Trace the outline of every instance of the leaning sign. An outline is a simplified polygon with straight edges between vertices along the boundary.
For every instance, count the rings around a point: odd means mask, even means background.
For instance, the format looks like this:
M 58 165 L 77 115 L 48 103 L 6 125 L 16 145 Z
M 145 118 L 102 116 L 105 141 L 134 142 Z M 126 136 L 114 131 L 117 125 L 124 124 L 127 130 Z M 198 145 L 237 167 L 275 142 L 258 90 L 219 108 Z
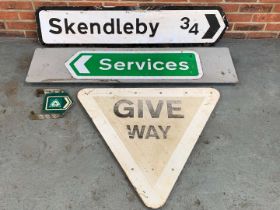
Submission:
M 143 201 L 148 207 L 155 208 L 161 207 L 166 201 L 191 152 L 219 98 L 219 92 L 211 88 L 116 88 L 109 89 L 94 88 L 82 89 L 78 94 L 78 98 L 88 114 L 126 174 L 128 178 Z
M 160 79 L 164 80 L 177 79 L 199 79 L 202 75 L 201 63 L 197 53 L 193 51 L 148 51 L 144 52 L 130 51 L 117 51 L 113 52 L 103 51 L 82 51 L 75 54 L 65 65 L 73 77 L 77 79 Z
M 42 7 L 37 10 L 36 14 L 38 26 L 38 33 L 41 43 L 45 45 L 90 45 L 99 46 L 142 45 L 172 45 L 181 46 L 190 45 L 213 44 L 219 40 L 225 31 L 228 25 L 224 13 L 220 7 L 198 7 L 193 6 L 189 7 L 149 7 L 145 8 L 121 7 L 111 8 L 89 7 Z

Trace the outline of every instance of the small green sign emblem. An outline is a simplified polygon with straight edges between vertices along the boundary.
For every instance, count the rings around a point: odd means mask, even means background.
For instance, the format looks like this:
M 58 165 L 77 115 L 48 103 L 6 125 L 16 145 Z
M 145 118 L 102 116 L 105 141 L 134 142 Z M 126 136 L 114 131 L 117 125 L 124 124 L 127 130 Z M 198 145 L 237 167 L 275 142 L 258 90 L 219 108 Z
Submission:
M 101 51 L 82 51 L 77 53 L 67 61 L 65 65 L 75 79 L 169 79 L 173 79 L 177 80 L 182 79 L 197 79 L 201 78 L 203 74 L 202 71 L 199 56 L 196 52 L 192 51 L 119 51 L 109 52 Z
M 59 101 L 61 100 L 58 100 L 62 98 L 56 99 L 58 98 L 52 99 L 51 98 L 49 99 L 50 105 L 48 107 L 50 108 L 48 109 L 57 108 L 62 108 L 62 106 L 60 102 Z
M 63 92 L 64 93 L 51 93 L 45 94 L 44 98 L 43 109 L 44 112 L 52 113 L 63 114 L 70 108 L 73 102 L 72 101 L 70 97 L 67 93 Z

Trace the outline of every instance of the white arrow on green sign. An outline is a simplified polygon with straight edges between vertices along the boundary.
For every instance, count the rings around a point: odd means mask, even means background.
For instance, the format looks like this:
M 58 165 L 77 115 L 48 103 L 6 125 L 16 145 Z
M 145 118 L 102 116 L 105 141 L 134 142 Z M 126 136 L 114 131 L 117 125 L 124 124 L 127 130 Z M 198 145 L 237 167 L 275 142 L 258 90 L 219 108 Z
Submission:
M 127 51 L 116 51 L 112 52 L 98 51 L 80 51 L 70 58 L 65 64 L 73 77 L 77 79 L 169 79 L 179 80 L 182 79 L 197 79 L 201 78 L 203 74 L 199 56 L 195 51 L 147 51 L 143 52 Z

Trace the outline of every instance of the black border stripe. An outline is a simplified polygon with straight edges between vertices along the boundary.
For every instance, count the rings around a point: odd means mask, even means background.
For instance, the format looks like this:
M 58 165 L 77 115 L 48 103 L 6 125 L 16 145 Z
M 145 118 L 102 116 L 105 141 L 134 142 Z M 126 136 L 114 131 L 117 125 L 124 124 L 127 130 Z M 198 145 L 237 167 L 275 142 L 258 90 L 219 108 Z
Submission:
M 228 22 L 226 18 L 225 14 L 221 7 L 217 6 L 156 6 L 134 7 L 89 7 L 79 6 L 75 7 L 69 6 L 44 6 L 38 8 L 35 13 L 36 17 L 37 26 L 38 38 L 41 44 L 48 47 L 109 47 L 113 48 L 126 47 L 176 47 L 199 46 L 211 46 L 218 42 L 222 37 L 228 27 Z M 178 43 L 179 44 L 174 43 L 170 44 L 166 43 L 138 44 L 120 44 L 122 43 L 114 44 L 85 44 L 81 43 L 69 44 L 49 44 L 44 42 L 42 36 L 40 24 L 39 13 L 45 10 L 72 10 L 95 11 L 114 11 L 125 10 L 123 11 L 132 10 L 130 11 L 137 10 L 141 10 L 145 11 L 150 10 L 214 10 L 218 10 L 223 19 L 226 26 L 225 28 L 215 42 L 211 43 L 184 43 L 186 44 Z

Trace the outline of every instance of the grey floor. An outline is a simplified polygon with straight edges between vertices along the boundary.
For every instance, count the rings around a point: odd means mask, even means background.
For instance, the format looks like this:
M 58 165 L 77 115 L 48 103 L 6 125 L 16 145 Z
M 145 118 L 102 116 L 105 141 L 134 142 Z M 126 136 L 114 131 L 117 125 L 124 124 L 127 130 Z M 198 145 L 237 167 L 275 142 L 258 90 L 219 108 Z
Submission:
M 61 210 L 66 209 L 81 210 L 104 209 L 120 210 L 127 209 L 146 209 L 143 205 L 111 153 L 74 96 L 78 90 L 84 87 L 106 87 L 101 85 L 72 85 L 54 86 L 65 88 L 75 99 L 75 104 L 73 108 L 63 119 L 55 120 L 31 121 L 28 117 L 30 110 L 40 111 L 41 99 L 34 96 L 36 88 L 45 86 L 25 84 L 25 77 L 35 48 L 40 46 L 35 42 L 19 39 L 8 39 L 0 38 L 0 200 L 0 210 Z M 207 210 L 234 209 L 275 210 L 280 208 L 280 40 L 222 40 L 217 46 L 226 46 L 230 48 L 240 82 L 236 85 L 221 85 L 215 86 L 221 93 L 221 98 L 182 172 L 166 204 L 162 209 L 203 209 Z M 173 87 L 175 85 L 162 85 Z

